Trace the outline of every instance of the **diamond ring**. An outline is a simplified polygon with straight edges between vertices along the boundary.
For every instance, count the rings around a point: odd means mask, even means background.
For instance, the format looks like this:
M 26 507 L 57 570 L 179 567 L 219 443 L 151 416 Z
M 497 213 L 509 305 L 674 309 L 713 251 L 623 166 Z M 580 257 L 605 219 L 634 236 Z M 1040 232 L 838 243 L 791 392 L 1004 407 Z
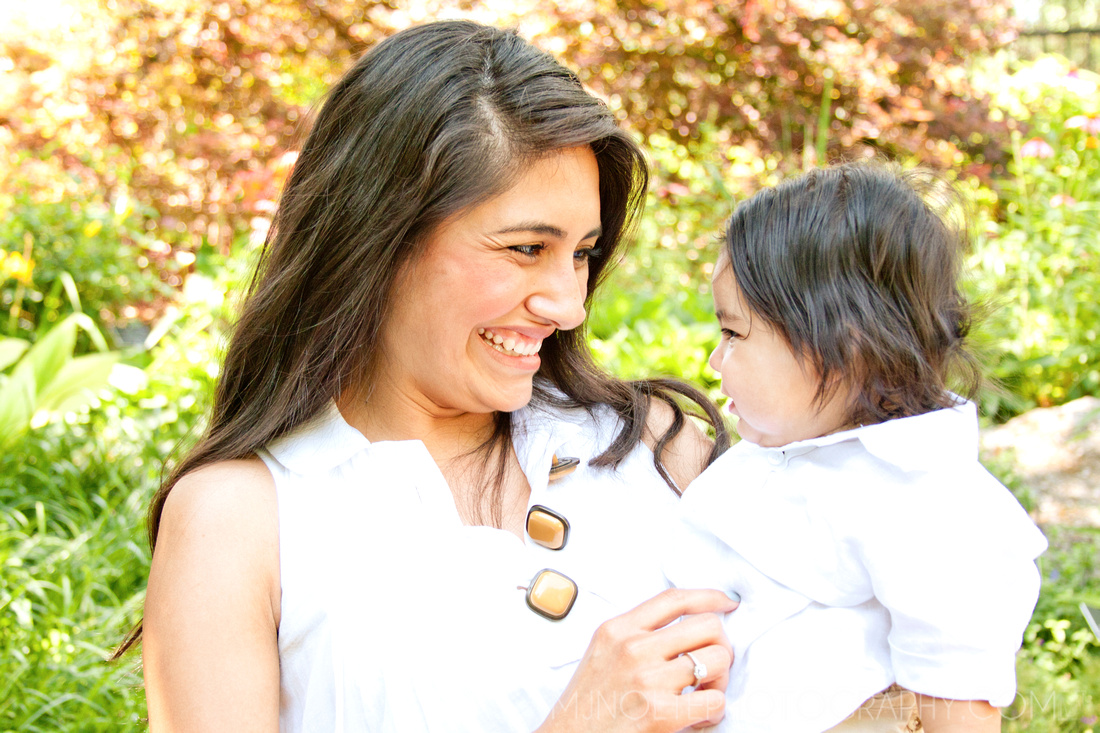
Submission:
M 691 652 L 685 652 L 683 656 L 687 656 L 694 666 L 693 669 L 694 681 L 693 686 L 697 686 L 705 679 L 708 671 L 706 665 L 696 659 Z

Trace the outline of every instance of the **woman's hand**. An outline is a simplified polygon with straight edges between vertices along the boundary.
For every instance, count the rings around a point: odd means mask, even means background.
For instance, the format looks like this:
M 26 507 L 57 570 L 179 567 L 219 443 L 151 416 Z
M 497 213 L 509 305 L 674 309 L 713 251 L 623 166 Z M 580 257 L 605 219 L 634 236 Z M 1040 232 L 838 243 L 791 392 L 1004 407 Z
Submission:
M 724 713 L 725 693 L 733 653 L 718 614 L 734 610 L 738 604 L 719 591 L 671 589 L 602 624 L 597 630 L 573 678 L 539 733 L 562 731 L 677 731 L 696 724 L 718 722 Z M 689 652 L 707 668 L 707 675 L 696 690 L 681 695 L 683 688 L 694 684 L 694 662 L 683 653 Z M 671 623 L 682 616 L 680 623 Z

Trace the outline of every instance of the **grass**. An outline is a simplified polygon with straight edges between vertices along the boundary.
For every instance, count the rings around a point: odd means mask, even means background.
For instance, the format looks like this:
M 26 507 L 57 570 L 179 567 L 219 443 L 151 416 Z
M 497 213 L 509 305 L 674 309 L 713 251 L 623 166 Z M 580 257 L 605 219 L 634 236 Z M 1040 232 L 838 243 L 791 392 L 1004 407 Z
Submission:
M 146 504 L 158 473 L 149 464 L 137 435 L 124 436 L 125 421 L 113 421 L 102 413 L 81 423 L 49 426 L 28 436 L 0 458 L 0 653 L 5 669 L 0 682 L 0 731 L 118 731 L 144 728 L 145 701 L 135 657 L 116 665 L 105 662 L 111 651 L 139 614 L 149 555 L 140 538 Z

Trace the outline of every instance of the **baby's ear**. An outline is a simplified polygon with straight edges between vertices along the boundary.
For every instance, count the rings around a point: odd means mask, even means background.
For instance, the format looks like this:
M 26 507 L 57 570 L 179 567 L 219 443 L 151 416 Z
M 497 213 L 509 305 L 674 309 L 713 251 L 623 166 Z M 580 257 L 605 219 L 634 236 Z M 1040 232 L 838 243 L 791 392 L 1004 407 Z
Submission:
M 863 340 L 856 328 L 849 326 L 843 330 L 844 337 L 839 339 L 832 352 L 815 360 L 811 360 L 810 366 L 816 370 L 821 385 L 817 400 L 819 409 L 838 399 L 846 415 L 851 415 L 856 412 L 867 376 L 868 366 L 864 357 Z

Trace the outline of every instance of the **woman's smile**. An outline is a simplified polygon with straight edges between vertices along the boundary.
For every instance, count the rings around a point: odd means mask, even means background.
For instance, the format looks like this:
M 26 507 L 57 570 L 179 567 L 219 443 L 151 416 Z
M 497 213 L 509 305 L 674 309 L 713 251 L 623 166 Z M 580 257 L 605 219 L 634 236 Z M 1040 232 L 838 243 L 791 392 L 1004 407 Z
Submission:
M 537 355 L 542 346 L 542 338 L 534 339 L 529 338 L 512 330 L 503 328 L 491 329 L 479 328 L 478 333 L 482 340 L 496 351 L 512 358 L 522 358 L 533 362 L 536 370 L 541 362 Z

